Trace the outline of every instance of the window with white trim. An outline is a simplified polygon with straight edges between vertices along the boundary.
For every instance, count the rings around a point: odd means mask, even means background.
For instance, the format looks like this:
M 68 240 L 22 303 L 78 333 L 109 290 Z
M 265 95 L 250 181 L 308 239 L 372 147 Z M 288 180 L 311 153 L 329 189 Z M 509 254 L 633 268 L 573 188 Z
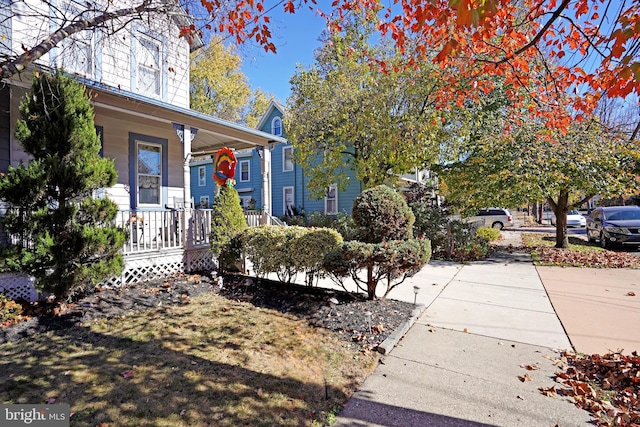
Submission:
M 283 172 L 293 171 L 294 169 L 293 156 L 293 147 L 291 146 L 286 146 L 288 147 L 283 147 L 282 151 L 283 165 Z
M 137 149 L 137 166 L 136 170 L 138 206 L 161 206 L 161 200 L 162 164 L 162 146 L 139 141 L 137 141 L 136 151 Z
M 137 40 L 136 59 L 136 86 L 138 93 L 150 96 L 159 99 L 162 95 L 162 67 L 162 49 L 160 41 L 146 34 L 139 32 Z
M 285 215 L 289 215 L 293 216 L 294 214 L 293 207 L 294 209 L 294 187 L 291 186 L 287 187 L 283 187 L 283 211 Z
M 210 208 L 209 197 L 210 196 L 200 196 L 200 208 L 205 209 L 206 209 Z
M 250 160 L 243 160 L 239 162 L 239 165 L 240 172 L 239 181 L 241 182 L 246 182 L 250 181 Z
M 201 186 L 206 186 L 206 167 L 204 166 L 199 166 L 198 169 L 198 186 L 203 187 Z
M 242 208 L 246 210 L 251 209 L 252 209 L 251 204 L 252 206 L 252 197 L 250 196 L 240 196 L 240 201 Z
M 64 69 L 66 72 L 73 73 L 86 77 L 94 77 L 95 71 L 95 62 L 94 58 L 95 50 L 95 35 L 93 30 L 85 30 L 64 38 L 60 43 L 58 57 L 58 66 Z M 60 3 L 58 12 L 62 14 L 61 19 L 67 20 L 88 19 L 87 12 L 83 14 L 78 4 L 66 1 Z
M 282 121 L 280 117 L 275 117 L 272 122 L 272 134 L 276 135 L 281 136 L 283 132 L 282 129 Z
M 329 186 L 325 200 L 325 215 L 334 215 L 338 213 L 338 193 L 336 183 Z

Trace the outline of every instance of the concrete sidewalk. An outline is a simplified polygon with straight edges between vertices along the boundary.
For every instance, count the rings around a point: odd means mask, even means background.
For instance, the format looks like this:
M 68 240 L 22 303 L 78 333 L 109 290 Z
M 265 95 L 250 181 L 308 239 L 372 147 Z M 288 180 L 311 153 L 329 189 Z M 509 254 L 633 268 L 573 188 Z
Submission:
M 463 265 L 452 263 L 430 263 L 408 282 L 393 291 L 388 297 L 413 302 L 413 285 L 419 286 L 418 301 L 426 306 L 424 312 L 403 338 L 353 396 L 338 417 L 337 426 L 546 426 L 587 426 L 592 418 L 587 412 L 578 409 L 566 399 L 546 397 L 537 388 L 554 386 L 554 361 L 558 356 L 557 350 L 573 348 L 555 311 L 540 278 L 528 255 L 500 253 L 488 260 Z M 529 374 L 531 380 L 523 382 L 517 377 Z M 534 365 L 540 369 L 529 371 L 522 366 Z

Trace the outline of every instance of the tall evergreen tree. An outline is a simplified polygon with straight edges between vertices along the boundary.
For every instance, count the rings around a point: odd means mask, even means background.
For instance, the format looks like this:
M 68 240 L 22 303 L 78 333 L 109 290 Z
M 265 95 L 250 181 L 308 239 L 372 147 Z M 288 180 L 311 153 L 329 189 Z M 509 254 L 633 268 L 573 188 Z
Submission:
M 25 272 L 36 277 L 37 289 L 53 294 L 58 299 L 65 298 L 80 287 L 95 284 L 121 271 L 123 262 L 119 251 L 124 244 L 125 231 L 113 225 L 118 209 L 116 204 L 107 198 L 93 197 L 95 190 L 115 185 L 117 174 L 113 161 L 100 157 L 100 142 L 94 123 L 94 111 L 82 86 L 59 71 L 52 75 L 45 74 L 34 77 L 31 93 L 24 98 L 20 106 L 21 119 L 17 123 L 16 136 L 32 159 L 27 165 L 19 165 L 0 178 L 0 197 L 8 206 L 8 214 L 0 219 L 3 229 L 17 240 L 2 249 L 6 268 Z

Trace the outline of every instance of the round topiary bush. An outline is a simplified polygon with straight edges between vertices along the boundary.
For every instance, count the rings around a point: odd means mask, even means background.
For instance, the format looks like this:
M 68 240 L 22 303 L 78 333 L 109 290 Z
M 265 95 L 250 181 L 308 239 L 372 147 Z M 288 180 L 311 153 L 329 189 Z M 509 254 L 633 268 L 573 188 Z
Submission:
M 384 185 L 380 185 L 366 190 L 356 197 L 353 204 L 352 213 L 353 220 L 360 230 L 359 240 L 369 243 L 378 243 L 391 240 L 405 240 L 413 238 L 412 229 L 415 219 L 413 213 L 400 193 Z

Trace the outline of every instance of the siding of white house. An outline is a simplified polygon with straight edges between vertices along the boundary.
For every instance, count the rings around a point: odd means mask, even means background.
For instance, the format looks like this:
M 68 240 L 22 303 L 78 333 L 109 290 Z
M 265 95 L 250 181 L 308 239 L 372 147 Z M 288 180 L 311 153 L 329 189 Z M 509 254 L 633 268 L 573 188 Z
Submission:
M 162 94 L 154 99 L 183 108 L 189 108 L 189 57 L 190 47 L 186 39 L 179 37 L 179 28 L 173 18 L 166 15 L 156 15 L 145 21 L 130 23 L 115 36 L 104 37 L 98 30 L 91 32 L 94 42 L 93 50 L 94 74 L 81 76 L 93 80 L 99 77 L 99 82 L 124 91 L 137 92 L 135 77 L 137 37 L 152 37 L 161 42 L 161 66 Z M 119 181 L 114 187 L 106 190 L 106 194 L 116 202 L 121 210 L 130 209 L 131 190 L 130 177 L 131 160 L 129 156 L 129 136 L 131 132 L 169 140 L 168 153 L 171 164 L 166 171 L 168 186 L 164 189 L 163 204 L 174 205 L 174 201 L 183 199 L 183 156 L 181 144 L 174 130 L 167 124 L 159 126 L 158 122 L 137 116 L 134 121 L 130 115 L 101 109 L 99 95 L 96 99 L 96 125 L 103 128 L 104 149 L 103 156 L 114 159 Z M 53 19 L 41 19 L 53 15 L 53 10 L 38 1 L 27 0 L 28 10 L 23 2 L 11 5 L 12 18 L 11 22 L 13 51 L 21 51 L 21 44 L 32 46 L 47 36 L 56 27 Z M 29 162 L 29 157 L 15 137 L 15 120 L 11 120 L 9 132 L 11 165 Z M 37 64 L 52 68 L 65 65 L 65 57 L 61 47 L 57 47 L 39 59 Z M 17 112 L 20 103 L 30 87 L 28 79 L 21 84 L 12 86 L 10 101 L 11 111 Z M 116 0 L 112 2 L 99 1 L 94 4 L 110 5 L 110 10 L 130 6 L 129 2 Z M 34 11 L 42 17 L 34 17 Z
M 173 17 L 167 14 L 157 14 L 145 20 L 131 22 L 114 37 L 101 34 L 99 30 L 90 32 L 94 42 L 93 47 L 94 71 L 92 75 L 80 74 L 80 75 L 123 90 L 137 92 L 135 85 L 135 64 L 138 38 L 145 34 L 161 43 L 161 72 L 163 80 L 162 94 L 158 99 L 170 104 L 188 108 L 189 104 L 189 45 L 186 39 L 179 36 L 179 28 Z M 47 37 L 53 29 L 57 28 L 53 10 L 40 1 L 27 0 L 26 3 L 18 2 L 11 5 L 12 18 L 12 51 L 22 52 L 22 45 L 30 47 Z M 65 52 L 62 47 L 55 47 L 49 53 L 42 56 L 36 63 L 51 68 L 64 66 Z M 115 0 L 111 2 L 100 0 L 93 3 L 111 10 L 132 6 L 130 2 Z M 85 7 L 83 3 L 79 3 L 78 9 Z M 62 6 L 62 2 L 58 2 L 58 11 Z

